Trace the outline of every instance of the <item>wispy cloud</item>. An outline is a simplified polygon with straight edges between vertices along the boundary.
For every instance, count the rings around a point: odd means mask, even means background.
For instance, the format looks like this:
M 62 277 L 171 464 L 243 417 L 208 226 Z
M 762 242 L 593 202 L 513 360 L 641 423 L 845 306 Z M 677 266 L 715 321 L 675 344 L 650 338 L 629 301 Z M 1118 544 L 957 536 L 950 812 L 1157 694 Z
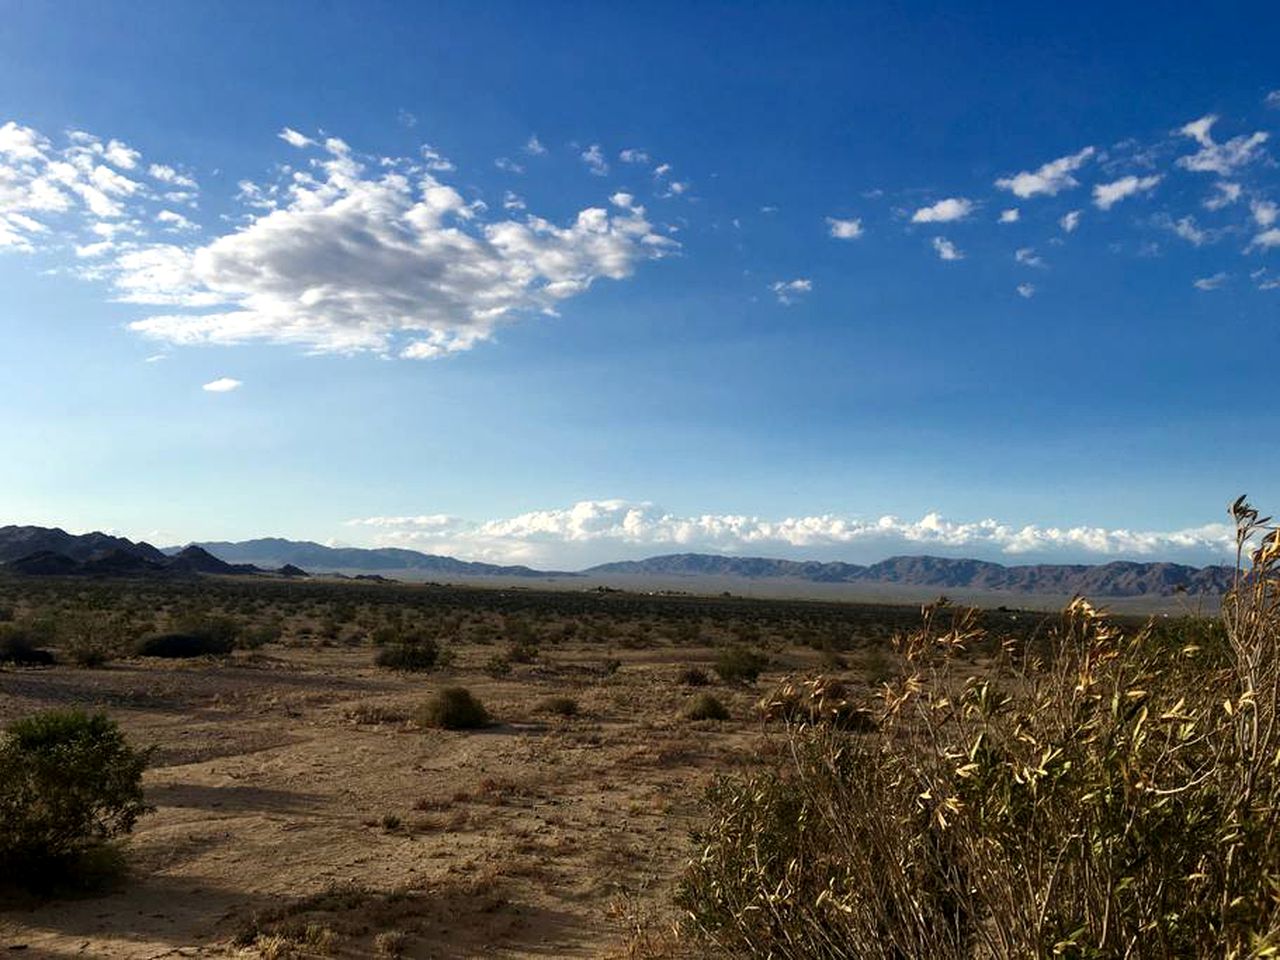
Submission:
M 769 289 L 774 293 L 779 303 L 786 305 L 790 305 L 813 290 L 812 280 L 808 278 L 799 278 L 788 281 L 776 281 L 770 285 Z
M 1224 272 L 1219 272 L 1211 276 L 1200 278 L 1193 281 L 1193 286 L 1197 289 L 1203 291 L 1212 291 L 1217 289 L 1223 285 L 1228 278 L 1228 274 Z
M 1195 153 L 1178 158 L 1177 165 L 1187 171 L 1213 173 L 1223 177 L 1229 176 L 1261 156 L 1261 147 L 1268 139 L 1268 133 L 1260 131 L 1249 135 L 1240 135 L 1222 143 L 1215 141 L 1211 132 L 1218 119 L 1217 115 L 1208 115 L 1184 125 L 1178 132 L 1195 141 L 1201 148 Z
M 1063 191 L 1078 186 L 1078 182 L 1072 175 L 1095 154 L 1095 147 L 1087 146 L 1076 153 L 1046 163 L 1034 171 L 1023 171 L 1010 177 L 998 179 L 995 185 L 1024 199 L 1042 195 L 1054 196 Z
M 599 176 L 606 176 L 609 171 L 609 166 L 599 145 L 594 143 L 581 152 L 580 158 L 592 174 Z
M 228 377 L 222 377 L 202 385 L 202 390 L 213 393 L 225 393 L 234 391 L 240 388 L 244 384 L 240 380 Z
M 523 150 L 528 154 L 534 156 L 541 156 L 546 154 L 547 150 L 536 135 L 531 135 L 524 145 Z
M 1022 265 L 1035 268 L 1044 268 L 1046 265 L 1042 257 L 1035 252 L 1034 248 L 1028 247 L 1018 249 L 1015 253 L 1015 261 Z
M 1035 284 L 1023 282 L 1019 284 L 1016 288 L 1017 293 L 1024 299 L 1029 299 L 1034 296 L 1036 289 Z
M 1099 209 L 1108 210 L 1117 203 L 1129 197 L 1154 189 L 1163 179 L 1162 175 L 1152 175 L 1144 177 L 1130 175 L 1108 183 L 1095 185 L 1093 192 L 1094 203 Z
M 1070 233 L 1076 230 L 1080 222 L 1082 214 L 1080 210 L 1072 210 L 1063 215 L 1059 221 L 1059 225 L 1063 232 Z

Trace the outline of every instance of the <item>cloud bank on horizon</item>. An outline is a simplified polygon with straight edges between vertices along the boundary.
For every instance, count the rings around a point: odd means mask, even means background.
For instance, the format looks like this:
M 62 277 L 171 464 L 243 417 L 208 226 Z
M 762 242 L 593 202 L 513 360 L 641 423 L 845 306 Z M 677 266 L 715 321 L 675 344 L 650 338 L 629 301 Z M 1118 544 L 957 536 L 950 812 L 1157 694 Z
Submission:
M 602 279 L 626 280 L 644 263 L 682 253 L 675 223 L 657 223 L 636 194 L 619 186 L 601 191 L 608 198 L 560 223 L 531 212 L 522 196 L 509 188 L 491 202 L 447 182 L 462 174 L 440 150 L 423 143 L 415 157 L 363 155 L 337 136 L 310 135 L 286 126 L 277 137 L 298 154 L 266 182 L 241 181 L 234 199 L 240 216 L 201 222 L 201 186 L 188 165 L 150 162 L 123 140 L 72 129 L 57 139 L 10 119 L 0 126 L 0 251 L 63 256 L 66 270 L 104 285 L 110 298 L 148 311 L 128 325 L 134 333 L 170 345 L 273 343 L 320 353 L 362 353 L 424 360 L 471 349 L 523 316 L 552 312 Z M 1191 287 L 1202 294 L 1240 278 L 1262 292 L 1280 287 L 1280 274 L 1264 257 L 1280 244 L 1270 132 L 1260 129 L 1220 134 L 1224 122 L 1211 113 L 1147 139 L 1102 147 L 1090 145 L 994 179 L 987 196 L 947 195 L 928 203 L 877 208 L 869 192 L 861 209 L 814 213 L 814 229 L 835 240 L 874 244 L 877 232 L 948 229 L 926 237 L 935 257 L 961 268 L 973 257 L 956 231 L 1020 229 L 1030 205 L 1057 203 L 1053 230 L 1040 241 L 1060 245 L 1089 221 L 1146 205 L 1136 224 L 1143 230 L 1168 233 L 1198 249 L 1229 243 L 1241 259 L 1239 271 L 1205 270 L 1216 282 Z M 624 171 L 646 170 L 654 202 L 692 199 L 689 181 L 674 179 L 672 166 L 633 146 L 614 151 L 592 143 L 570 145 L 567 158 L 590 180 L 604 182 Z M 805 276 L 766 285 L 780 306 L 793 306 L 822 282 Z M 534 136 L 511 153 L 541 164 L 551 162 L 553 151 Z M 529 164 L 503 156 L 494 165 L 511 176 L 526 175 Z M 1009 283 L 1024 301 L 1046 284 Z M 1192 209 L 1167 209 L 1188 192 L 1201 194 Z M 1045 259 L 1025 260 L 1023 236 L 1017 262 L 1047 268 Z M 1176 178 L 1181 191 L 1153 210 Z
M 364 517 L 347 521 L 347 527 L 362 543 L 408 548 L 494 562 L 574 566 L 674 552 L 700 552 L 866 562 L 904 553 L 930 553 L 998 560 L 1007 563 L 1062 562 L 1104 562 L 1117 559 L 1174 560 L 1197 564 L 1232 562 L 1235 548 L 1234 528 L 1224 522 L 1175 531 L 1161 531 L 1009 524 L 994 519 L 960 522 L 929 512 L 916 521 L 889 515 L 867 520 L 825 514 L 772 520 L 754 516 L 725 514 L 677 515 L 648 502 L 613 499 L 581 501 L 568 506 L 477 522 L 442 514 Z

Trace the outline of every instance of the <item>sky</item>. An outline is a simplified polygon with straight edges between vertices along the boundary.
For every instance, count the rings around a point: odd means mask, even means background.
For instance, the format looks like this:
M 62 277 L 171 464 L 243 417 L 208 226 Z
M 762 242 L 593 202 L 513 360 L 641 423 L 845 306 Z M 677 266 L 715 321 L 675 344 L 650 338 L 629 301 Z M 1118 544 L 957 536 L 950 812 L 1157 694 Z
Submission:
M 1008 562 L 1221 561 L 1233 549 L 1225 506 L 1239 494 L 1280 510 L 1280 404 L 1276 400 L 1280 291 L 1280 9 L 1273 4 L 1100 5 L 749 3 L 49 3 L 0 0 L 0 443 L 0 521 L 107 530 L 164 545 L 267 535 L 570 568 L 608 560 L 690 551 L 870 562 L 896 553 L 971 556 Z

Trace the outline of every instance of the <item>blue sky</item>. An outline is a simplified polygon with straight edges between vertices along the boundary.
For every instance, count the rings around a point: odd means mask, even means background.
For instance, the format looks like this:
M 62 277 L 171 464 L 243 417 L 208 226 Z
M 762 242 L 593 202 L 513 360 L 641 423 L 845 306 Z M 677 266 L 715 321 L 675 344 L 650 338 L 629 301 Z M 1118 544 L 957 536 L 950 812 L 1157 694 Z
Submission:
M 1226 502 L 1245 490 L 1263 507 L 1280 502 L 1275 362 L 1280 301 L 1280 74 L 1273 48 L 1280 15 L 1273 5 L 1098 6 L 759 4 L 120 4 L 6 2 L 0 12 L 0 433 L 0 521 L 110 529 L 164 543 L 268 534 L 563 566 L 687 549 L 863 561 L 922 552 L 1022 561 L 1222 557 Z

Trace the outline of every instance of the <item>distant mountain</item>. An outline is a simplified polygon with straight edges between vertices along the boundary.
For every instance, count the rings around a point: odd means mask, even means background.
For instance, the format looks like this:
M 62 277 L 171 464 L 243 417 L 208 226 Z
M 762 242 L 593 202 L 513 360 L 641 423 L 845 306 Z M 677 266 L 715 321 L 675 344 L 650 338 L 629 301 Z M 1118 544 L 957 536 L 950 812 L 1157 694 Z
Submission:
M 1194 567 L 1170 563 L 1143 563 L 1120 561 L 1097 565 L 1038 565 L 1008 566 L 984 561 L 923 556 L 894 557 L 868 566 L 699 554 L 673 554 L 636 561 L 609 563 L 584 570 L 586 575 L 695 576 L 739 577 L 753 579 L 787 579 L 826 583 L 892 584 L 947 589 L 966 589 L 1063 595 L 1080 594 L 1098 597 L 1116 597 L 1186 593 L 1218 595 L 1230 588 L 1235 570 L 1227 566 Z
M 335 548 L 308 541 L 294 541 L 278 538 L 264 538 L 237 542 L 199 542 L 187 548 L 198 547 L 227 562 L 275 568 L 293 566 L 309 571 L 411 571 L 447 577 L 486 576 L 519 577 L 571 577 L 577 574 L 532 569 L 521 565 L 509 566 L 463 561 L 450 557 L 397 548 Z M 180 548 L 166 548 L 165 553 L 177 553 Z
M 190 547 L 170 555 L 144 542 L 135 542 L 97 532 L 81 535 L 70 534 L 60 529 L 29 526 L 0 526 L 0 569 L 13 574 L 36 576 L 163 577 L 209 575 L 237 575 L 262 574 L 266 572 L 253 565 L 228 563 L 197 547 Z
M 0 563 L 6 563 L 41 552 L 59 554 L 79 563 L 99 560 L 117 551 L 159 563 L 166 562 L 167 558 L 163 552 L 144 542 L 135 543 L 126 539 L 97 532 L 81 535 L 72 535 L 60 529 L 31 526 L 0 526 Z

